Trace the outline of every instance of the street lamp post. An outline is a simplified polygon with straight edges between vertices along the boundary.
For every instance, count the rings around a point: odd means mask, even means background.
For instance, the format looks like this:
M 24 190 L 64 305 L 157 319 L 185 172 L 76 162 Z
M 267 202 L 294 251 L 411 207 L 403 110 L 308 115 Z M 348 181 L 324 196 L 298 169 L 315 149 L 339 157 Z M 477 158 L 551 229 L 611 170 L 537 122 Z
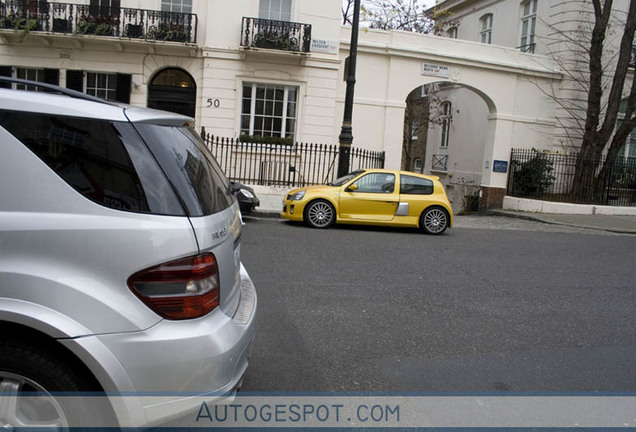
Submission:
M 339 151 L 338 178 L 349 172 L 350 158 L 350 151 L 353 140 L 352 129 L 352 118 L 354 98 L 354 94 L 357 53 L 359 24 L 360 4 L 360 0 L 354 0 L 354 4 L 350 51 L 346 71 L 347 75 L 346 80 L 346 95 L 342 127 L 339 137 Z

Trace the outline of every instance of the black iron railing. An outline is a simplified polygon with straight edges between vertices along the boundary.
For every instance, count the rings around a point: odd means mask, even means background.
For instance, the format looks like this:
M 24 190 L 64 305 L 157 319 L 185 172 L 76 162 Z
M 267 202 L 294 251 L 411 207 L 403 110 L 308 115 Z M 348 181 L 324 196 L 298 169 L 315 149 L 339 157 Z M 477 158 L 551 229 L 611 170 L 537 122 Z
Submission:
M 528 53 L 534 53 L 536 44 L 534 43 L 530 43 L 532 44 L 529 44 L 517 47 L 521 52 Z
M 0 3 L 0 29 L 8 29 L 73 34 L 83 34 L 90 35 L 168 41 L 175 42 L 196 43 L 196 37 L 198 21 L 196 14 L 181 13 L 129 8 L 97 7 L 83 4 L 51 3 L 39 0 L 9 0 Z
M 636 158 L 619 157 L 609 160 L 605 158 L 585 158 L 576 153 L 565 154 L 544 152 L 526 149 L 512 149 L 511 160 L 507 195 L 548 201 L 586 204 L 628 206 L 636 206 Z
M 434 170 L 443 171 L 447 171 L 447 166 L 448 156 L 446 155 L 436 155 L 434 154 L 432 158 L 432 163 L 431 168 Z
M 334 145 L 296 143 L 292 145 L 274 144 L 244 143 L 236 139 L 216 137 L 208 134 L 203 130 L 201 135 L 208 148 L 221 166 L 229 179 L 249 184 L 294 187 L 316 184 L 324 184 L 335 180 L 337 172 L 338 146 Z M 379 168 L 384 168 L 385 153 L 381 152 L 352 148 L 351 153 L 350 169 Z
M 289 51 L 302 52 L 306 53 L 310 52 L 311 38 L 311 25 L 292 22 L 271 20 L 265 19 L 244 17 L 242 24 L 240 45 L 244 47 L 251 47 Z

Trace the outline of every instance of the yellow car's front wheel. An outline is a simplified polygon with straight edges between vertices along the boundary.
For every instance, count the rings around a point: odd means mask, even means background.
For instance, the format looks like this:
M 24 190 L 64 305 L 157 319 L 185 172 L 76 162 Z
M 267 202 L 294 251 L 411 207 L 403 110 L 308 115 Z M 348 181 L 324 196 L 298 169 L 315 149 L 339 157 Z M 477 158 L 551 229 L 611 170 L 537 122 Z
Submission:
M 324 200 L 316 200 L 311 202 L 305 207 L 304 218 L 304 222 L 311 227 L 316 228 L 327 228 L 335 222 L 336 217 L 334 207 L 328 202 Z

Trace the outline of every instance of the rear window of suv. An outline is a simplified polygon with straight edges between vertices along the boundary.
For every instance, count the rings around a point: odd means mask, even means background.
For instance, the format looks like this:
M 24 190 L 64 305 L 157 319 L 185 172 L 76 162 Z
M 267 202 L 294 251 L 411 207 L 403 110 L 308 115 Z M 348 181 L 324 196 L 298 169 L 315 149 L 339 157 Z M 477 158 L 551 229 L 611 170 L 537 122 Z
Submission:
M 166 174 L 185 206 L 189 216 L 207 216 L 221 211 L 228 208 L 234 203 L 234 198 L 230 193 L 229 181 L 212 155 L 196 133 L 190 128 L 183 126 L 179 127 L 142 123 L 133 123 Z
M 0 110 L 0 125 L 25 145 L 74 189 L 92 201 L 107 207 L 125 211 L 165 215 L 184 216 L 185 212 L 173 189 L 146 146 L 130 123 L 116 122 L 41 114 Z

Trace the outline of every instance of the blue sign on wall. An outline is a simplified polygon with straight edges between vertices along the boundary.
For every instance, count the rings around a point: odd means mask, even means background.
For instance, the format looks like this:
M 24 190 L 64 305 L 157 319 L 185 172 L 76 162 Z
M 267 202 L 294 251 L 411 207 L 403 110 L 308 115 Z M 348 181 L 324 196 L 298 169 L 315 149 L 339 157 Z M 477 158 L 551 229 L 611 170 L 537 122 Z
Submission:
M 497 160 L 493 160 L 493 172 L 500 173 L 507 173 L 508 167 L 508 161 Z

